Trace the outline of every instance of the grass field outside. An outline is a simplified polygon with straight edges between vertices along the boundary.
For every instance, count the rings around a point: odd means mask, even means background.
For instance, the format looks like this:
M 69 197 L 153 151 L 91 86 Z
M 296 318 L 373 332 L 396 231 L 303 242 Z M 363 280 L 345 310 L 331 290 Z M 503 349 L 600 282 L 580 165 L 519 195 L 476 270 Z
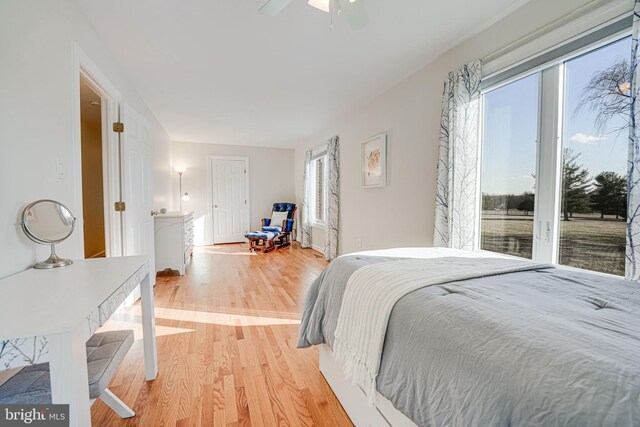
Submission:
M 625 220 L 612 217 L 600 218 L 599 214 L 574 214 L 570 221 L 560 221 L 560 236 L 559 263 L 574 267 L 624 276 L 626 239 L 625 235 L 626 225 Z M 483 211 L 481 230 L 481 248 L 489 250 L 527 258 L 531 258 L 532 254 L 533 232 L 533 215 L 526 215 L 521 212 L 513 210 L 508 214 L 504 211 Z

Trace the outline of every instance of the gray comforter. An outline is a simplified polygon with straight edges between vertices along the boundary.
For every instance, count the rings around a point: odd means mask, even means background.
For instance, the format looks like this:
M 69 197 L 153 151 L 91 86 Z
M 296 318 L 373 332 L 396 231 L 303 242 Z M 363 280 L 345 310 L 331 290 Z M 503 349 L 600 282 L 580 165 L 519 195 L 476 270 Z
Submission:
M 553 268 L 544 270 L 519 272 L 455 282 L 423 288 L 409 294 L 398 301 L 390 317 L 377 384 L 377 390 L 419 426 L 640 426 L 640 284 L 604 276 Z M 335 329 L 345 287 L 350 276 L 355 270 L 370 263 L 393 262 L 399 258 L 357 255 L 340 257 L 327 267 L 309 289 L 305 303 L 298 345 L 302 347 L 324 343 L 333 344 Z

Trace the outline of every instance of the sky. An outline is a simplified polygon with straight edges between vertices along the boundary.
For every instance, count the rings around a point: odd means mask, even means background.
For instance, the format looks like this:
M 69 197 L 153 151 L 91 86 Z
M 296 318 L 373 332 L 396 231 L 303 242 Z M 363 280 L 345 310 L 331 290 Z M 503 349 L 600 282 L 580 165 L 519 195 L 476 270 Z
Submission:
M 482 172 L 482 193 L 487 194 L 517 194 L 527 191 L 534 191 L 535 180 L 532 176 L 535 172 L 538 111 L 539 72 L 485 94 Z M 612 171 L 626 175 L 628 132 L 616 132 L 624 123 L 624 117 L 610 121 L 605 129 L 599 130 L 595 121 L 596 113 L 586 106 L 578 108 L 583 89 L 594 74 L 607 68 L 619 60 L 630 58 L 632 40 L 628 37 L 566 62 L 564 122 L 562 134 L 564 148 L 570 148 L 581 155 L 576 161 L 588 170 L 592 178 L 602 171 Z

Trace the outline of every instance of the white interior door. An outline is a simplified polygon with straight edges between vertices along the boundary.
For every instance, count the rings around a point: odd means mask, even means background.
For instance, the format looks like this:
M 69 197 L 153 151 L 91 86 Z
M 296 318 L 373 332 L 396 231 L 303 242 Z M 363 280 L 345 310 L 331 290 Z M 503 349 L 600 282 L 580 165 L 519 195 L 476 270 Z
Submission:
M 121 138 L 122 198 L 126 205 L 122 220 L 123 224 L 123 249 L 124 255 L 147 255 L 151 257 L 152 263 L 150 272 L 155 272 L 153 218 L 150 214 L 153 206 L 152 163 L 152 149 L 150 125 L 144 118 L 129 106 L 124 103 L 121 117 L 124 124 L 124 131 Z
M 212 175 L 212 188 L 214 244 L 240 242 L 244 241 L 244 235 L 248 230 L 249 219 L 248 158 L 212 158 L 211 163 Z

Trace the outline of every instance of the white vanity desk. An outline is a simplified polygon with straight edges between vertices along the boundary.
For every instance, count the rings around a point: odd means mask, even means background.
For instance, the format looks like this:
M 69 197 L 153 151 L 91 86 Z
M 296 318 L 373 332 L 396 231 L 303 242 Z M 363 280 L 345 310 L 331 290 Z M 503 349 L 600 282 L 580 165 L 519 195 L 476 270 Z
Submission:
M 133 256 L 83 260 L 76 260 L 72 266 L 47 270 L 31 269 L 0 280 L 0 370 L 37 363 L 49 362 L 50 366 L 52 400 L 54 404 L 70 403 L 70 425 L 80 427 L 91 426 L 86 353 L 85 344 L 88 339 L 113 313 L 116 309 L 135 288 L 140 284 L 146 376 L 147 380 L 154 380 L 158 372 L 154 314 L 153 288 L 149 274 L 149 258 L 145 256 Z

